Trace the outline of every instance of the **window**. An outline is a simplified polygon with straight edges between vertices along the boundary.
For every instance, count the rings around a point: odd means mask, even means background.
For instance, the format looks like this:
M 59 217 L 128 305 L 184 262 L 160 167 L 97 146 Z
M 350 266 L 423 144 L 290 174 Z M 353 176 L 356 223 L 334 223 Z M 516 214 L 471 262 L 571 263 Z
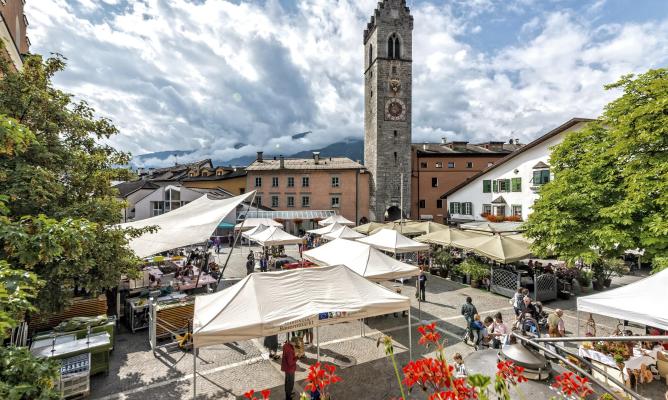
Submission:
M 246 188 L 242 187 L 243 188 L 239 188 L 239 194 L 244 194 L 246 190 Z
M 294 196 L 288 196 L 287 199 L 287 207 L 291 208 L 295 206 Z
M 419 202 L 419 208 L 422 208 L 420 209 L 426 208 L 426 201 L 424 199 L 420 199 Z
M 492 208 L 491 204 L 483 204 L 482 207 L 482 214 L 491 214 L 492 210 Z
M 310 197 L 308 196 L 302 196 L 302 207 L 310 207 Z
M 513 205 L 511 206 L 512 214 L 513 216 L 517 216 L 521 217 L 522 215 L 522 205 Z
M 272 208 L 276 208 L 279 207 L 279 200 L 278 196 L 272 195 L 271 198 L 271 206 Z
M 331 183 L 332 187 L 339 187 L 340 185 L 339 181 L 339 177 L 335 176 L 334 176 L 332 177 L 331 178 Z
M 294 181 L 294 177 L 288 177 L 287 180 L 287 187 L 294 187 L 295 183 Z
M 257 207 L 261 207 L 262 205 L 262 196 L 258 195 L 257 194 L 255 198 Z
M 550 173 L 549 169 L 545 169 L 541 170 L 534 170 L 533 173 L 533 184 L 536 185 L 542 185 L 548 183 L 550 180 Z
M 498 186 L 499 192 L 509 192 L 510 190 L 510 179 L 499 179 L 498 182 Z
M 261 187 L 262 185 L 262 178 L 260 177 L 255 177 L 255 187 Z
M 455 162 L 448 162 L 448 168 L 455 168 Z
M 472 215 L 472 202 L 463 202 L 465 203 L 461 203 L 461 214 L 466 215 Z
M 439 209 L 443 208 L 443 201 L 442 199 L 438 199 L 437 201 L 436 199 L 436 208 L 440 208 Z
M 373 90 L 370 90 L 370 98 L 374 97 L 373 96 Z
M 460 214 L 460 203 L 458 202 L 451 202 L 450 205 L 450 213 L 453 214 Z
M 431 180 L 431 186 L 434 187 L 438 187 L 438 178 L 436 177 L 432 177 Z
M 396 144 L 397 142 L 398 137 L 398 133 L 395 129 L 393 132 L 393 143 Z
M 340 206 L 340 199 L 338 196 L 335 196 L 331 197 L 331 207 L 334 208 L 339 208 Z
M 161 201 L 152 201 L 151 204 L 151 216 L 155 216 L 160 215 L 164 213 L 164 203 Z
M 443 163 L 441 162 L 435 162 L 435 168 L 443 168 Z
M 373 46 L 371 43 L 369 46 L 369 57 L 368 64 L 371 65 L 373 58 Z
M 473 168 L 473 162 L 470 162 L 470 161 L 466 163 L 466 168 L 469 169 Z
M 420 162 L 420 168 L 427 168 L 427 162 Z
M 505 206 L 496 206 L 496 215 L 499 216 L 505 216 Z
M 396 74 L 397 73 L 397 69 L 396 66 L 392 66 L 392 74 Z
M 388 46 L 387 51 L 388 49 L 387 57 L 391 59 L 400 59 L 401 55 L 401 51 L 399 38 L 397 34 L 393 33 L 388 39 Z
M 278 187 L 279 185 L 279 178 L 277 177 L 272 177 L 272 187 Z
M 517 177 L 515 178 L 511 178 L 511 191 L 514 192 L 520 192 L 522 191 L 521 186 L 521 177 Z
M 310 177 L 302 177 L 302 187 L 309 187 L 309 182 L 310 184 L 309 178 Z
M 394 164 L 396 167 L 397 163 L 397 152 L 395 152 L 393 153 L 394 157 Z
M 490 193 L 491 191 L 491 180 L 483 180 L 483 193 Z
M 181 205 L 180 194 L 179 190 L 169 189 L 164 192 L 164 207 L 163 211 L 166 212 L 179 208 Z

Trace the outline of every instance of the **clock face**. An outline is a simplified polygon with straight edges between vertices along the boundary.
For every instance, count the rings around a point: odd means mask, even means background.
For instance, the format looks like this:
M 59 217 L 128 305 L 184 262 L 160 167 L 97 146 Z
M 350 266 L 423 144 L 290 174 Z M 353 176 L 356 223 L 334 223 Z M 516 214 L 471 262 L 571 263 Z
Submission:
M 385 114 L 386 120 L 401 121 L 405 120 L 406 112 L 406 108 L 405 103 L 401 100 L 396 98 L 392 98 L 387 101 L 385 107 Z

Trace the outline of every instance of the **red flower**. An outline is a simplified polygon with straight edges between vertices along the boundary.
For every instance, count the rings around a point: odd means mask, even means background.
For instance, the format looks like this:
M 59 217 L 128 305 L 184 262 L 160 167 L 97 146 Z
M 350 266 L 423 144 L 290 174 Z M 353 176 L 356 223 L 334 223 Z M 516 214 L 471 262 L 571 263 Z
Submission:
M 500 361 L 497 365 L 497 371 L 496 375 L 504 380 L 508 381 L 513 385 L 524 382 L 529 380 L 523 375 L 524 369 L 523 367 L 514 365 L 513 361 Z
M 252 390 L 247 391 L 243 396 L 248 399 L 251 400 L 259 400 L 255 395 L 255 390 L 250 389 Z M 265 389 L 260 392 L 263 400 L 268 400 L 270 395 L 270 391 L 269 389 Z
M 330 385 L 341 381 L 342 379 L 335 374 L 336 366 L 329 364 L 322 364 L 317 362 L 309 367 L 309 373 L 306 379 L 308 383 L 305 387 L 305 391 L 312 392 L 319 390 L 323 395 L 325 392 L 325 388 Z
M 268 400 L 270 395 L 270 390 L 268 389 L 266 389 L 261 391 L 262 398 L 265 400 Z
M 244 397 L 246 397 L 248 399 L 253 399 L 255 398 L 254 394 L 255 392 L 254 390 L 250 390 L 245 393 L 244 392 Z
M 432 323 L 427 325 L 422 325 L 418 327 L 418 331 L 421 335 L 419 340 L 419 344 L 424 345 L 429 345 L 429 343 L 433 343 L 439 346 L 439 341 L 441 336 L 436 330 L 436 323 Z
M 573 372 L 567 371 L 555 377 L 555 381 L 552 385 L 552 387 L 558 390 L 568 397 L 574 395 L 577 397 L 584 398 L 588 395 L 594 393 L 588 383 L 588 378 L 575 375 Z

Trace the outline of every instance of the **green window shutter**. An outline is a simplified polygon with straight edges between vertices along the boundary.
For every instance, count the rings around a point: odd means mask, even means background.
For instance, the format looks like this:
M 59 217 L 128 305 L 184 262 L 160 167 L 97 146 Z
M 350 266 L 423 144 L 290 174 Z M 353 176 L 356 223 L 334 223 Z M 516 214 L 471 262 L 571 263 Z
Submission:
M 511 191 L 514 192 L 521 192 L 521 178 L 519 177 L 515 178 L 512 178 L 511 183 Z
M 490 193 L 491 191 L 491 181 L 489 180 L 483 180 L 483 193 Z
M 506 192 L 510 192 L 511 190 L 511 179 L 505 179 L 505 186 Z
M 533 171 L 533 182 L 534 186 L 536 185 L 540 185 L 541 183 L 541 171 Z
M 548 170 L 544 170 L 542 171 L 543 175 L 543 179 L 542 182 L 544 183 L 548 183 L 550 180 L 550 171 Z
M 492 182 L 493 186 L 492 191 L 494 192 L 498 192 L 498 185 L 497 180 L 493 180 Z

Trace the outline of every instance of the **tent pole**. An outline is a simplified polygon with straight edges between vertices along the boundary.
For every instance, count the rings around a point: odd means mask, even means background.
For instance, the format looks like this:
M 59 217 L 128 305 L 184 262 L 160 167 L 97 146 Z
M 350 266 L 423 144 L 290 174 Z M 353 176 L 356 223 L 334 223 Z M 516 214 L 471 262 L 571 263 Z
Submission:
M 197 362 L 196 363 L 197 356 L 197 350 L 194 345 L 194 342 L 193 344 L 193 400 L 196 398 L 196 378 L 197 370 L 196 372 Z
M 320 343 L 319 330 L 319 326 L 316 326 L 316 331 L 317 349 L 317 359 L 319 363 L 320 361 Z
M 364 323 L 364 319 L 362 319 L 364 318 L 360 319 L 361 329 L 361 337 L 364 337 L 365 335 Z
M 241 233 L 243 229 L 244 224 L 247 218 L 252 206 L 252 204 L 255 200 L 256 194 L 256 190 L 253 195 L 246 211 L 245 217 L 242 221 L 239 230 L 238 234 L 234 233 L 234 239 L 232 247 L 227 255 L 224 265 L 221 269 L 219 277 L 216 286 L 216 292 L 229 261 L 233 251 L 236 246 L 237 242 L 241 236 Z M 243 245 L 242 243 L 239 248 L 242 252 Z
M 409 359 L 411 362 L 413 358 L 412 355 L 412 342 L 411 323 L 411 309 L 409 304 L 408 313 L 408 330 L 409 350 Z
M 580 334 L 580 312 L 581 311 L 577 310 L 577 335 L 579 338 Z

